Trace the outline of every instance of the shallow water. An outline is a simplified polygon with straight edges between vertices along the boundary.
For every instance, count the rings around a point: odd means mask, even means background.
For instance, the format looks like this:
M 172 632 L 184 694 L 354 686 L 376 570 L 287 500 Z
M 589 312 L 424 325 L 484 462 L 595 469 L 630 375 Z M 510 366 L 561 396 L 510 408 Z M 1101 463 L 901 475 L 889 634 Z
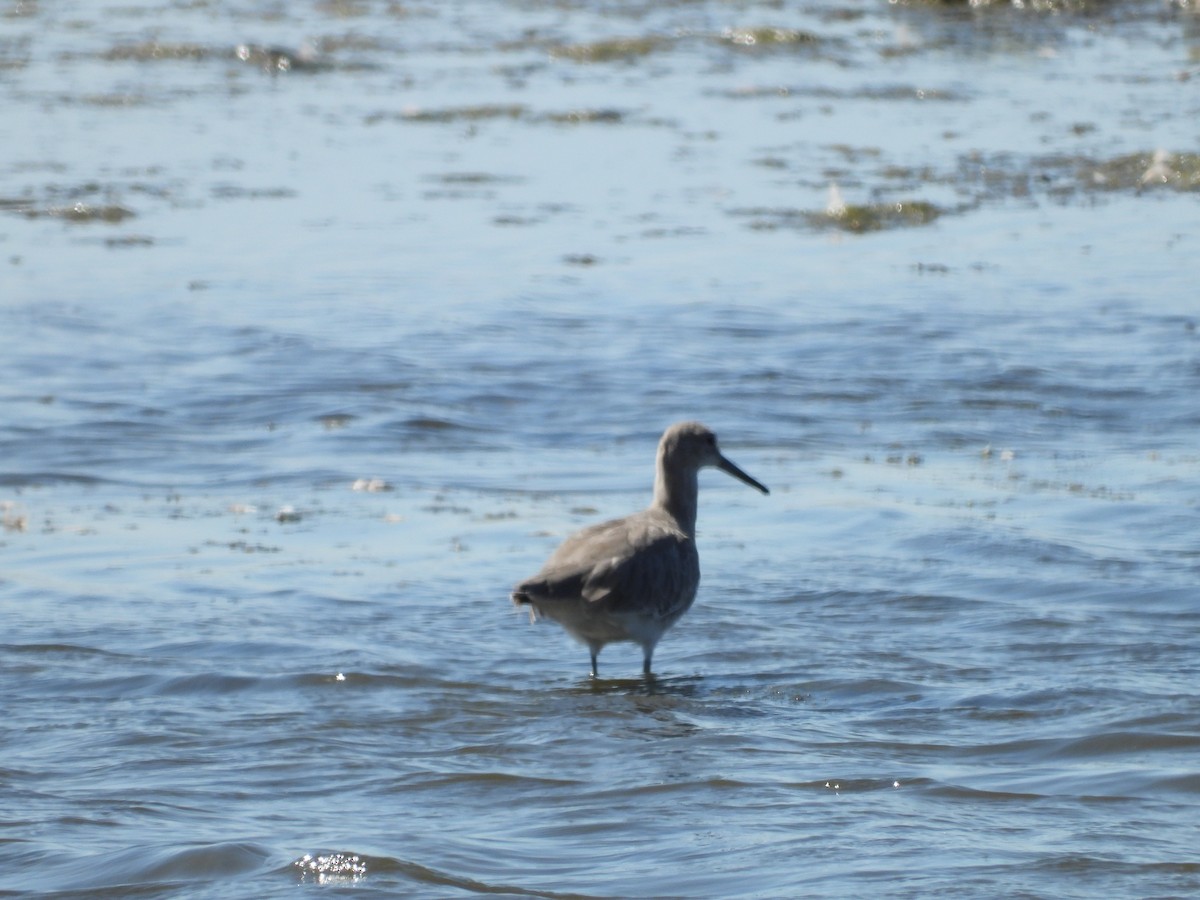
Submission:
M 333 889 L 359 896 L 930 896 L 1188 896 L 1200 890 L 1200 603 L 1196 176 L 1200 29 L 1191 7 L 1133 2 L 1016 8 L 846 2 L 802 7 L 779 3 L 9 4 L 0 20 L 0 85 L 8 124 L 0 167 L 0 612 L 0 894 L 270 898 Z M 718 473 L 704 473 L 699 529 L 704 581 L 695 608 L 657 648 L 655 681 L 642 681 L 637 647 L 609 646 L 592 683 L 585 649 L 512 609 L 506 595 L 571 530 L 646 502 L 657 434 L 684 416 L 712 424 L 730 457 L 773 490 L 764 498 Z

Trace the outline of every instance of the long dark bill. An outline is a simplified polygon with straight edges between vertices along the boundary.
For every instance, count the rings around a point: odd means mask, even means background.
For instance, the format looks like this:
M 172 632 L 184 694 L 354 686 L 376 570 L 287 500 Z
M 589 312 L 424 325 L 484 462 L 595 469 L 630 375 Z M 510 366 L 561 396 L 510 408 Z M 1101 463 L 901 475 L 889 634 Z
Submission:
M 768 488 L 743 471 L 733 463 L 723 456 L 721 456 L 718 466 L 721 470 L 735 477 L 765 494 L 769 494 Z

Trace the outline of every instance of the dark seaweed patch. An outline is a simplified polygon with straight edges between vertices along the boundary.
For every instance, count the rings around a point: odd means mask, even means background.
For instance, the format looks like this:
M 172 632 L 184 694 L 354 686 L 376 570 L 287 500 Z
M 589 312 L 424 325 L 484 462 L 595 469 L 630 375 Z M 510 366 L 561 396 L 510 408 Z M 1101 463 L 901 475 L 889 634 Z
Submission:
M 671 47 L 675 43 L 671 39 L 656 35 L 605 39 L 592 42 L 555 46 L 550 51 L 553 57 L 571 60 L 580 63 L 598 63 L 634 60 Z

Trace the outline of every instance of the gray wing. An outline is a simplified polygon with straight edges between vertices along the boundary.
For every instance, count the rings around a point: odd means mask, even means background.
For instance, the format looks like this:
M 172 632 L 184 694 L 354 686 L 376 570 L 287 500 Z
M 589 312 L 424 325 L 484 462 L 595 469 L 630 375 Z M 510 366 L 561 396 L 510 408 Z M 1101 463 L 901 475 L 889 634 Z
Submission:
M 567 539 L 549 559 L 541 572 L 516 587 L 514 597 L 531 601 L 581 600 L 613 612 L 632 608 L 667 618 L 690 606 L 699 582 L 698 560 L 693 542 L 677 528 L 638 515 L 589 527 Z

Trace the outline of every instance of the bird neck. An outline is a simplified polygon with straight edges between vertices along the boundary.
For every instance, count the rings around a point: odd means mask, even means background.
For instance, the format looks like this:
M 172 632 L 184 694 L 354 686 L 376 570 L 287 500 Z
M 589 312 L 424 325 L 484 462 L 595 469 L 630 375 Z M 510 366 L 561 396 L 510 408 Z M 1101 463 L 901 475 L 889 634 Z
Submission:
M 698 499 L 698 472 L 691 468 L 683 469 L 669 466 L 661 453 L 657 465 L 654 492 L 654 507 L 663 510 L 671 516 L 682 530 L 690 537 L 694 538 Z

